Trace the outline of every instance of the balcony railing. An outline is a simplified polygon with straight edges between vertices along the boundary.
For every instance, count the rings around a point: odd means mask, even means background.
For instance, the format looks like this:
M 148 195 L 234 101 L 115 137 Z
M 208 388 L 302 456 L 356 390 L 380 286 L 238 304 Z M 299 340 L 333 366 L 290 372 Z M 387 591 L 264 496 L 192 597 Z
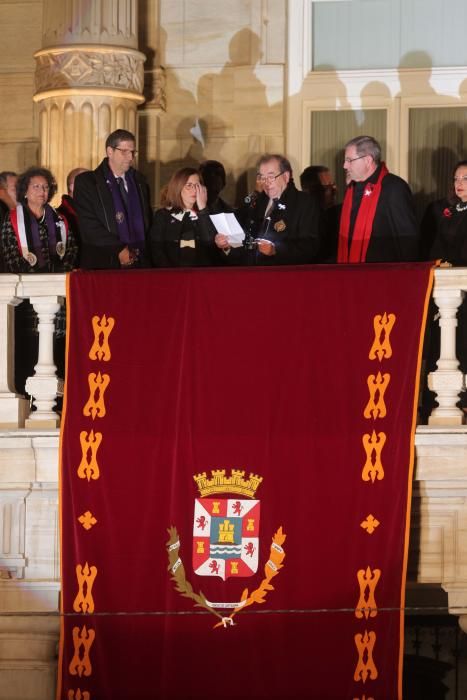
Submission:
M 0 276 L 0 428 L 53 428 L 59 425 L 59 416 L 56 410 L 57 397 L 62 393 L 62 378 L 57 377 L 57 370 L 54 360 L 54 333 L 57 314 L 65 302 L 66 288 L 64 275 L 15 275 L 5 274 Z M 467 268 L 436 269 L 433 299 L 438 311 L 437 315 L 440 329 L 440 352 L 436 368 L 428 375 L 428 386 L 434 393 L 437 405 L 428 417 L 428 424 L 435 426 L 458 426 L 465 423 L 465 413 L 458 405 L 460 393 L 466 389 L 466 375 L 462 372 L 459 364 L 460 348 L 456 348 L 457 315 L 467 289 Z M 26 380 L 25 389 L 31 400 L 17 393 L 14 384 L 14 308 L 25 300 L 29 300 L 37 316 L 38 348 L 37 360 L 32 374 Z

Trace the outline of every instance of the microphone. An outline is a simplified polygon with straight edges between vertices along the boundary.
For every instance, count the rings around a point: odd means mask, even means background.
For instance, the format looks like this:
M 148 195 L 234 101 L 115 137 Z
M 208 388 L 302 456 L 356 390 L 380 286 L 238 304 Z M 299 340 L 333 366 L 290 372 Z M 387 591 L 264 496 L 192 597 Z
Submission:
M 256 190 L 253 191 L 253 192 L 247 195 L 244 199 L 244 203 L 254 207 L 255 204 L 257 199 L 261 193 Z

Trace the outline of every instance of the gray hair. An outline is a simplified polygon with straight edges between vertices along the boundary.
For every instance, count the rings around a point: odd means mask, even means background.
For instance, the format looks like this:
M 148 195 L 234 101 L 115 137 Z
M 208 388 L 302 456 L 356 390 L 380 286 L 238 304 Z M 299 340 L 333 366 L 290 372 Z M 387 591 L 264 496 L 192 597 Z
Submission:
M 377 166 L 380 164 L 382 156 L 381 151 L 381 147 L 378 141 L 370 136 L 365 135 L 361 136 L 357 136 L 346 143 L 345 148 L 346 149 L 354 145 L 358 156 L 368 155 L 372 157 L 374 162 Z
M 290 162 L 287 158 L 282 155 L 278 154 L 264 154 L 259 160 L 257 164 L 257 172 L 261 166 L 267 163 L 272 160 L 276 160 L 278 162 L 281 173 L 289 172 L 292 177 L 292 168 Z

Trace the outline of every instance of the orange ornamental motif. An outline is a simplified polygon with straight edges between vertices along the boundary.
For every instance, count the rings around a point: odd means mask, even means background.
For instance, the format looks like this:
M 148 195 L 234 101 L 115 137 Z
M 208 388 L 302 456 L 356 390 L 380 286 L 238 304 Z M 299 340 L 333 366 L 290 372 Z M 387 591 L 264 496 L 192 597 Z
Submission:
M 95 631 L 92 629 L 87 630 L 86 625 L 81 628 L 74 626 L 72 633 L 74 652 L 73 657 L 69 665 L 69 673 L 72 675 L 84 676 L 89 677 L 92 673 L 92 666 L 90 658 L 90 652 L 95 636 Z
M 359 656 L 354 675 L 354 681 L 358 682 L 360 681 L 364 683 L 369 679 L 375 681 L 378 677 L 378 672 L 373 659 L 373 652 L 376 641 L 376 634 L 373 630 L 369 632 L 365 630 L 364 634 L 356 634 L 354 638 Z
M 107 374 L 103 374 L 99 373 L 90 373 L 88 376 L 88 380 L 90 395 L 88 400 L 83 410 L 83 416 L 90 416 L 93 420 L 97 417 L 102 418 L 106 415 L 106 410 L 104 400 L 104 394 L 110 382 L 110 376 Z
M 107 319 L 104 313 L 103 317 L 95 316 L 92 319 L 92 325 L 94 333 L 94 339 L 93 344 L 89 353 L 89 359 L 94 360 L 109 361 L 111 358 L 111 353 L 109 343 L 109 336 L 115 325 L 115 319 L 111 317 Z
M 97 525 L 97 520 L 89 510 L 88 510 L 80 516 L 79 515 L 78 520 L 85 530 L 90 530 L 96 523 Z
M 99 479 L 100 473 L 97 461 L 97 452 L 102 441 L 102 433 L 91 430 L 89 433 L 86 431 L 81 431 L 80 436 L 80 441 L 82 452 L 82 456 L 80 464 L 77 471 L 78 477 L 81 479 L 87 478 L 88 482 L 92 479 L 95 480 Z
M 82 690 L 78 689 L 76 691 L 72 690 L 68 690 L 68 696 L 67 700 L 91 700 L 91 696 L 89 692 L 85 691 L 81 692 L 81 691 Z
M 384 479 L 384 471 L 381 459 L 382 450 L 386 441 L 386 434 L 382 432 L 377 433 L 373 430 L 371 435 L 366 433 L 361 440 L 366 453 L 366 461 L 362 471 L 362 480 L 374 483 L 376 479 L 380 480 Z
M 384 470 L 382 460 L 382 451 L 387 439 L 386 433 L 373 430 L 371 434 L 365 433 L 361 439 L 366 455 L 366 461 L 362 471 L 362 480 L 373 483 L 384 479 Z M 378 613 L 375 592 L 381 576 L 381 570 L 368 568 L 357 571 L 357 579 L 359 586 L 359 597 L 354 616 L 358 619 L 376 617 Z M 364 634 L 355 634 L 354 639 L 359 656 L 354 674 L 354 681 L 365 683 L 367 679 L 376 680 L 379 674 L 373 659 L 373 652 L 376 641 L 376 632 L 365 630 Z M 391 379 L 390 373 L 379 373 L 367 376 L 369 398 L 363 413 L 364 419 L 384 419 L 387 414 L 385 394 Z M 396 320 L 395 314 L 385 312 L 381 315 L 375 315 L 373 319 L 374 339 L 368 356 L 370 360 L 390 359 L 393 353 L 390 341 L 390 335 Z M 370 513 L 359 525 L 370 536 L 381 523 Z M 356 697 L 352 700 L 374 700 L 364 695 L 360 698 Z
M 88 562 L 86 562 L 83 568 L 79 563 L 76 567 L 76 573 L 79 590 L 74 601 L 73 608 L 74 612 L 90 613 L 94 613 L 94 601 L 92 595 L 92 588 L 98 572 L 96 567 L 94 566 L 89 567 Z
M 360 523 L 360 526 L 367 532 L 370 536 L 381 523 L 370 513 L 365 520 Z
M 375 315 L 373 321 L 375 337 L 369 353 L 369 359 L 372 360 L 378 359 L 380 362 L 384 359 L 389 359 L 392 355 L 392 348 L 390 342 L 390 334 L 396 321 L 396 316 L 392 313 L 387 314 L 385 311 L 383 315 Z
M 361 569 L 357 573 L 357 578 L 360 590 L 360 595 L 355 612 L 355 616 L 360 619 L 364 617 L 368 620 L 368 617 L 376 617 L 378 613 L 375 596 L 375 590 L 381 576 L 381 569 L 370 569 L 368 566 L 366 570 Z
M 384 397 L 385 393 L 390 381 L 390 374 L 386 373 L 382 375 L 379 371 L 376 377 L 374 374 L 370 374 L 367 381 L 370 397 L 364 411 L 364 418 L 371 419 L 384 418 L 387 412 Z

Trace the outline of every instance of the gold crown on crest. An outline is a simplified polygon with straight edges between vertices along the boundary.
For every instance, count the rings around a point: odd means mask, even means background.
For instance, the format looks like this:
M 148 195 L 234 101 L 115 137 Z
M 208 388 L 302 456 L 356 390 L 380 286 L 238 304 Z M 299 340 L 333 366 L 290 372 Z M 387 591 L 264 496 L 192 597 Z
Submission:
M 253 498 L 257 489 L 261 484 L 263 477 L 250 473 L 248 480 L 244 478 L 245 474 L 245 470 L 231 469 L 231 476 L 226 476 L 226 469 L 216 469 L 211 471 L 212 478 L 207 478 L 206 472 L 201 473 L 193 476 L 198 488 L 201 497 L 219 493 L 224 493 L 229 492 L 243 495 L 250 498 Z

